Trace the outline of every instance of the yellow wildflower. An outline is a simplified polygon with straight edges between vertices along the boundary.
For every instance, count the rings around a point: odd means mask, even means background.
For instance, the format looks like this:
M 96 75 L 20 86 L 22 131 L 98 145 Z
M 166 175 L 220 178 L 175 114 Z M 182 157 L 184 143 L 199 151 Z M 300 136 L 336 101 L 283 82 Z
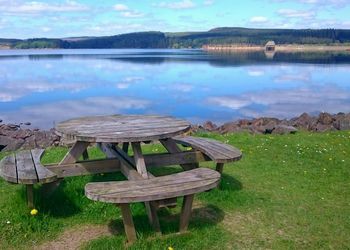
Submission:
M 174 248 L 170 246 L 169 245 L 168 250 L 174 250 Z
M 34 209 L 32 209 L 30 213 L 33 217 L 34 216 L 38 214 L 38 210 Z

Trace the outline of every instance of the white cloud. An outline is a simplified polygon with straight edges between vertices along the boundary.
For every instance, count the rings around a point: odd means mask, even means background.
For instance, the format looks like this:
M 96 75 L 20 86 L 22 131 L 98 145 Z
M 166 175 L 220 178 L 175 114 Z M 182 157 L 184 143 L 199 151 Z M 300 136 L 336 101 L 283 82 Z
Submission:
M 177 84 L 173 85 L 171 89 L 176 90 L 174 91 L 187 92 L 191 92 L 193 88 L 193 85 L 191 84 Z
M 117 4 L 113 7 L 116 11 L 120 12 L 120 15 L 127 18 L 134 18 L 143 17 L 145 14 L 139 11 L 135 10 L 131 10 L 127 5 L 121 4 Z
M 129 88 L 130 85 L 135 83 L 140 82 L 144 80 L 144 78 L 142 77 L 132 76 L 134 77 L 128 77 L 124 78 L 121 82 L 117 83 L 117 85 L 116 85 L 118 89 L 125 89 Z
M 295 9 L 281 9 L 277 11 L 278 14 L 284 17 L 291 18 L 303 18 L 307 19 L 314 18 L 316 15 L 317 14 L 313 11 L 293 10 Z
M 130 18 L 134 18 L 143 17 L 144 15 L 144 13 L 136 11 L 124 11 L 126 12 L 122 12 L 121 15 L 124 17 Z
M 223 96 L 211 97 L 207 99 L 208 103 L 239 111 L 244 116 L 255 117 L 266 116 L 284 118 L 290 118 L 304 112 L 311 113 L 317 113 L 323 111 L 331 113 L 344 112 L 350 112 L 350 92 L 335 86 L 330 87 L 318 86 L 317 91 L 313 88 L 300 88 L 280 90 L 276 90 L 257 92 L 251 92 L 243 94 L 239 96 Z
M 249 76 L 256 77 L 262 76 L 266 73 L 262 70 L 254 69 L 250 70 L 247 71 L 247 72 Z
M 166 2 L 162 2 L 157 5 L 158 6 L 163 8 L 178 9 L 188 9 L 193 8 L 197 5 L 195 3 L 190 0 L 183 0 L 181 1 L 168 3 Z
M 126 5 L 122 4 L 116 4 L 115 6 L 114 4 L 114 9 L 118 11 L 128 11 L 129 9 L 130 8 Z
M 25 121 L 30 121 L 35 126 L 48 129 L 54 126 L 52 124 L 65 120 L 76 117 L 95 115 L 104 115 L 122 113 L 126 110 L 131 109 L 144 109 L 151 104 L 148 100 L 125 97 L 92 97 L 80 100 L 72 100 L 36 105 L 25 107 L 10 113 L 3 112 L 1 116 L 3 120 L 17 123 Z
M 350 5 L 350 1 L 348 0 L 298 0 L 298 2 L 305 4 L 313 5 L 315 7 L 333 7 L 340 8 L 345 6 Z M 274 1 L 283 2 L 296 2 L 293 0 L 276 0 Z
M 262 16 L 255 16 L 251 18 L 250 21 L 252 23 L 266 23 L 270 20 L 266 17 Z
M 52 30 L 50 27 L 42 27 L 41 30 L 45 32 L 48 32 Z
M 31 82 L 24 84 L 19 84 L 10 82 L 5 84 L 1 87 L 0 98 L 0 102 L 10 102 L 33 93 L 40 93 L 53 91 L 60 90 L 65 90 L 73 92 L 77 92 L 84 89 L 90 87 L 86 84 L 80 83 L 82 84 L 76 83 L 73 84 L 69 83 L 59 83 L 37 82 Z
M 22 3 L 13 1 L 15 2 L 9 2 L 8 4 L 0 5 L 0 12 L 5 13 L 31 14 L 33 14 L 45 12 L 74 12 L 85 11 L 89 9 L 86 5 L 81 4 L 74 1 L 66 1 L 65 3 L 61 4 L 51 4 L 43 2 L 34 1 L 30 2 L 26 2 Z

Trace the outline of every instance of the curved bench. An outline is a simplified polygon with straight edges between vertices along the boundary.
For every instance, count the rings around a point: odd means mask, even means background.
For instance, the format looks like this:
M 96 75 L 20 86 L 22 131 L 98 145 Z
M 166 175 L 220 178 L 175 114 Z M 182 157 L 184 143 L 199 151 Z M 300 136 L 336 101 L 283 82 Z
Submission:
M 36 149 L 30 150 L 21 151 L 11 155 L 4 157 L 0 162 L 0 176 L 8 182 L 18 184 L 25 184 L 27 189 L 27 196 L 28 206 L 33 207 L 33 184 L 39 183 L 43 184 L 53 182 L 57 180 L 57 175 L 53 172 L 43 166 L 40 162 L 42 156 L 45 150 L 42 149 Z
M 187 147 L 191 147 L 196 150 L 200 151 L 210 158 L 213 161 L 217 163 L 216 170 L 222 174 L 224 164 L 226 163 L 240 160 L 242 158 L 242 154 L 240 150 L 232 146 L 212 139 L 196 137 L 187 136 L 185 137 L 175 137 L 174 140 L 177 143 Z
M 175 174 L 148 179 L 125 181 L 111 182 L 89 183 L 85 186 L 85 195 L 92 200 L 118 204 L 121 208 L 125 231 L 129 242 L 132 242 L 136 240 L 136 234 L 129 205 L 129 203 L 154 201 L 177 197 L 184 196 L 184 200 L 181 213 L 180 224 L 180 232 L 186 231 L 188 226 L 194 194 L 206 191 L 217 187 L 220 180 L 220 174 L 216 171 L 206 168 L 199 168 Z

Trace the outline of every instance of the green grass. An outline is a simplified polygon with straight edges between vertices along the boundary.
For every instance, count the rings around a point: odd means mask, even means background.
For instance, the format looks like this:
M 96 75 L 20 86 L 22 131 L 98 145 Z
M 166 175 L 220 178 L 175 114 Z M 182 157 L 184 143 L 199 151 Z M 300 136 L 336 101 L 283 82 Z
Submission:
M 282 249 L 350 249 L 350 131 L 326 133 L 298 133 L 294 135 L 261 135 L 239 134 L 220 135 L 216 134 L 197 134 L 200 136 L 211 137 L 238 147 L 243 151 L 244 156 L 241 161 L 225 165 L 223 177 L 219 189 L 197 195 L 195 199 L 195 206 L 188 234 L 176 236 L 179 207 L 171 210 L 161 210 L 159 214 L 164 235 L 160 237 L 156 236 L 147 222 L 147 217 L 142 204 L 133 204 L 132 209 L 139 239 L 130 249 L 166 249 L 169 245 L 176 249 L 255 249 L 259 248 Z M 40 196 L 39 186 L 35 190 L 36 198 L 35 203 L 39 213 L 36 217 L 30 216 L 29 211 L 25 204 L 24 188 L 20 185 L 12 185 L 0 180 L 0 248 L 26 249 L 54 239 L 64 230 L 84 224 L 97 224 L 108 225 L 117 233 L 112 236 L 105 236 L 84 245 L 85 249 L 123 249 L 125 238 L 119 210 L 115 206 L 91 201 L 84 197 L 84 185 L 89 181 L 123 180 L 123 176 L 118 173 L 101 175 L 67 178 L 50 199 L 46 200 Z M 59 161 L 66 152 L 66 148 L 51 148 L 42 161 L 46 163 Z M 159 170 L 153 174 L 162 174 L 178 171 L 177 166 Z M 100 158 L 104 155 L 93 147 L 89 153 L 93 158 Z M 149 153 L 163 150 L 159 145 L 150 145 L 146 149 Z M 214 167 L 214 163 L 206 163 L 202 166 Z M 1 159 L 5 154 L 0 154 Z

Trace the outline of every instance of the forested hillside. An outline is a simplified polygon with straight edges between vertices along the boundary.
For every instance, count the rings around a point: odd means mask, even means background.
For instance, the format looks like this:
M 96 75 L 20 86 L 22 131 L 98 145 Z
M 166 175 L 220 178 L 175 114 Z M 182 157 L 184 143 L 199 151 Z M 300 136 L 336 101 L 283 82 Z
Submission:
M 13 39 L 0 39 L 0 45 L 8 44 L 12 48 L 24 49 L 29 48 L 69 48 L 73 49 L 78 48 L 199 48 L 204 45 L 227 44 L 237 44 L 264 45 L 267 41 L 272 40 L 279 44 L 339 44 L 350 43 L 350 30 L 330 29 L 259 29 L 233 28 L 225 27 L 223 28 L 218 28 L 203 32 L 161 33 L 163 32 L 138 32 L 112 36 L 98 37 L 86 37 L 82 39 L 77 38 L 73 39 L 54 39 L 40 38 L 23 40 Z

